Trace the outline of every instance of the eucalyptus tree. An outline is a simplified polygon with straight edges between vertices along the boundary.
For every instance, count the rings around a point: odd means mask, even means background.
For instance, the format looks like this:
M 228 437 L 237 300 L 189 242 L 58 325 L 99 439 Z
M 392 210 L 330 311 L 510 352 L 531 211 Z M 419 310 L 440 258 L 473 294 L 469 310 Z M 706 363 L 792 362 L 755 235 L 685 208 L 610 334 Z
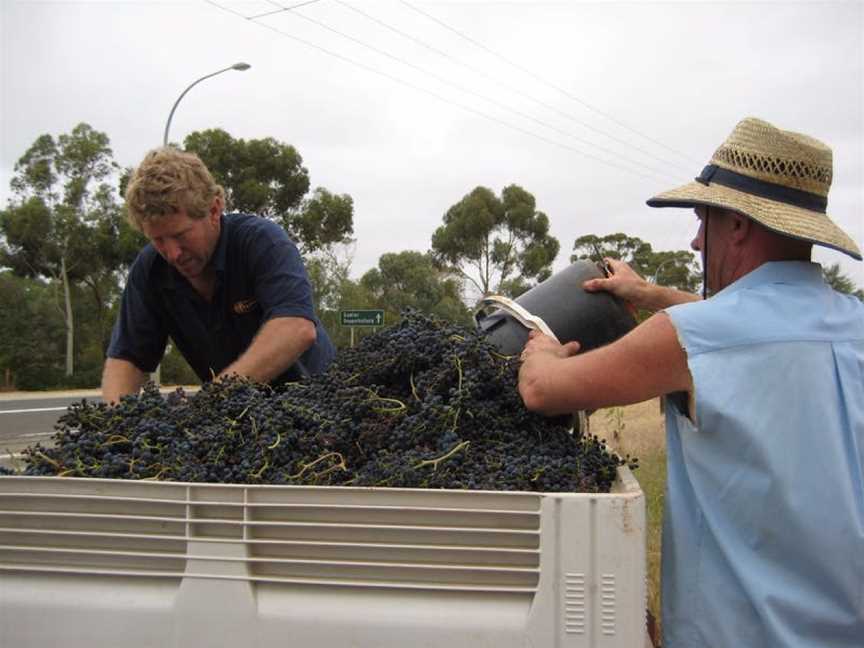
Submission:
M 576 239 L 573 246 L 574 253 L 570 257 L 571 263 L 580 260 L 591 260 L 598 261 L 603 258 L 608 257 L 625 261 L 639 274 L 659 284 L 673 287 L 690 292 L 696 292 L 701 282 L 701 275 L 695 255 L 690 251 L 685 250 L 671 251 L 654 251 L 650 244 L 637 237 L 631 237 L 621 232 L 602 236 L 591 234 L 585 235 Z
M 106 218 L 116 219 L 120 209 L 111 180 L 118 168 L 113 159 L 108 136 L 81 122 L 70 131 L 55 138 L 48 134 L 40 135 L 16 163 L 11 184 L 13 195 L 4 211 L 0 212 L 0 229 L 6 242 L 0 248 L 0 265 L 7 267 L 19 276 L 51 278 L 63 293 L 61 311 L 66 334 L 65 374 L 70 377 L 74 372 L 75 321 L 72 300 L 72 285 L 89 279 L 94 286 L 95 276 L 105 272 L 106 259 L 95 246 Z
M 0 276 L 0 383 L 6 388 L 32 389 L 45 387 L 47 381 L 62 368 L 62 362 L 58 367 L 58 361 L 63 355 L 63 326 L 56 316 L 51 288 L 42 280 L 15 276 L 11 271 L 1 271 Z
M 375 305 L 396 314 L 408 307 L 452 321 L 467 324 L 471 316 L 461 299 L 461 282 L 437 267 L 430 253 L 424 253 L 409 250 L 396 253 L 385 253 L 379 258 L 378 267 L 370 269 L 362 277 L 360 282 L 373 298 Z
M 309 173 L 295 147 L 270 137 L 246 140 L 233 137 L 221 128 L 190 133 L 184 140 L 184 149 L 198 155 L 213 175 L 215 180 L 226 190 L 226 210 L 255 214 L 280 222 L 304 254 L 320 250 L 336 244 L 350 242 L 353 231 L 353 201 L 349 195 L 333 193 L 322 187 L 316 188 L 309 196 L 310 184 Z
M 850 277 L 842 272 L 839 262 L 827 266 L 823 266 L 823 276 L 826 282 L 836 291 L 852 295 L 858 298 L 859 300 L 864 301 L 864 290 L 858 287 Z
M 537 210 L 534 195 L 514 183 L 504 188 L 499 197 L 489 188 L 478 186 L 449 208 L 443 217 L 443 225 L 437 228 L 432 237 L 432 250 L 435 260 L 440 266 L 458 274 L 481 295 L 496 293 L 508 294 L 511 288 L 523 289 L 528 280 L 541 281 L 551 275 L 551 266 L 559 250 L 559 242 L 549 234 L 549 220 L 546 214 Z

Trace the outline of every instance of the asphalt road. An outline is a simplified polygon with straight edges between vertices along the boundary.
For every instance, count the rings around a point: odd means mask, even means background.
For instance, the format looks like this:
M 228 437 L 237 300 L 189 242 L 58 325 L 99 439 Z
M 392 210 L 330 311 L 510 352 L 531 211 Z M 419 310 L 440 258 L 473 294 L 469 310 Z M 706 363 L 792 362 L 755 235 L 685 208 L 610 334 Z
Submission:
M 9 466 L 9 455 L 20 452 L 24 447 L 40 441 L 45 445 L 49 440 L 54 431 L 54 425 L 70 404 L 81 400 L 82 396 L 49 396 L 35 398 L 29 395 L 25 398 L 5 398 L 0 401 L 0 462 Z M 100 400 L 97 395 L 88 396 L 88 400 Z

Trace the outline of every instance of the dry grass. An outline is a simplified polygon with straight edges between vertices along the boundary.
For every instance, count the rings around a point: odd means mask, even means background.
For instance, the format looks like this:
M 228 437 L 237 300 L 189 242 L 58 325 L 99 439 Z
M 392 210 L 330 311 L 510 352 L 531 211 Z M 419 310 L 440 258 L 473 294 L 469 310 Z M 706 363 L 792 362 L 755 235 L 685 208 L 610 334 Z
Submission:
M 590 418 L 590 432 L 604 438 L 618 451 L 637 456 L 659 452 L 665 453 L 665 435 L 664 418 L 657 398 L 637 404 L 623 407 L 615 407 L 596 411 Z
M 639 404 L 596 411 L 590 418 L 590 432 L 604 439 L 619 453 L 638 457 L 640 466 L 634 473 L 646 496 L 647 534 L 648 607 L 659 625 L 662 621 L 660 615 L 660 566 L 663 502 L 666 478 L 665 434 L 664 421 L 658 399 Z

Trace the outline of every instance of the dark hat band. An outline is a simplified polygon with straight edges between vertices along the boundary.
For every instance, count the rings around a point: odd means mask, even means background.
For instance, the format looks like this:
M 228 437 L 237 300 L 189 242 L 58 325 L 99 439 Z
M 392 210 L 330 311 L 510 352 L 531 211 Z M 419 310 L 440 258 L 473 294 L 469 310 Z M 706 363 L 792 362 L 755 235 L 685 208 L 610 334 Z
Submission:
M 706 186 L 712 183 L 717 184 L 753 195 L 825 214 L 827 210 L 827 198 L 813 193 L 788 187 L 757 179 L 716 166 L 718 165 L 709 164 L 703 168 L 702 173 L 694 180 Z

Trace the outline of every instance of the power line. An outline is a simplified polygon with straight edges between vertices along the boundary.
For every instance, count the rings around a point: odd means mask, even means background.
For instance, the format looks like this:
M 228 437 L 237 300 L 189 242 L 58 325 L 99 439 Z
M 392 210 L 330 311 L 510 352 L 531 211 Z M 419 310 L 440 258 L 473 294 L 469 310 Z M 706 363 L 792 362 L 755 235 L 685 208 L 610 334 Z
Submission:
M 692 161 L 687 155 L 635 129 L 593 106 L 559 86 L 543 78 L 537 74 L 502 55 L 480 42 L 461 32 L 434 16 L 414 6 L 406 0 L 400 0 L 402 4 L 481 49 L 543 84 L 561 93 L 595 113 L 602 116 L 623 128 L 646 139 L 683 158 Z
M 278 8 L 272 11 L 266 12 L 252 16 L 243 16 L 250 20 L 256 20 L 256 19 L 281 13 L 295 9 L 304 6 L 320 2 L 320 0 L 308 0 L 289 7 L 284 7 L 273 1 L 269 0 L 271 5 L 272 4 L 278 7 Z
M 594 132 L 642 153 L 655 160 L 680 168 L 685 168 L 678 162 L 671 161 L 641 147 L 595 127 L 581 120 L 576 117 L 553 106 L 516 87 L 506 83 L 481 69 L 466 63 L 446 52 L 357 8 L 342 0 L 335 0 L 336 3 L 397 34 L 443 57 L 448 60 L 488 79 L 500 86 L 559 115 L 571 120 Z
M 665 178 L 664 171 L 656 168 L 650 167 L 624 156 L 613 150 L 580 137 L 537 118 L 529 114 L 506 105 L 481 93 L 465 87 L 438 74 L 425 69 L 406 60 L 339 30 L 319 20 L 294 12 L 290 16 L 302 19 L 374 52 L 379 55 L 394 61 L 433 78 L 446 85 L 485 101 L 500 109 L 528 120 L 566 137 L 569 137 L 584 144 L 595 148 L 609 155 L 616 156 L 622 160 L 639 168 L 657 174 L 659 178 Z
M 400 78 L 330 50 L 312 42 L 281 30 L 268 24 L 255 21 L 250 17 L 227 7 L 221 5 L 213 0 L 203 0 L 208 4 L 239 17 L 249 21 L 258 26 L 295 41 L 337 59 L 364 70 L 383 77 L 417 91 L 431 96 L 444 103 L 449 104 L 510 129 L 552 145 L 573 152 L 611 167 L 651 180 L 656 178 L 639 171 L 615 163 L 587 152 L 581 149 L 558 142 L 536 133 L 498 118 L 456 101 L 447 98 L 433 91 Z

